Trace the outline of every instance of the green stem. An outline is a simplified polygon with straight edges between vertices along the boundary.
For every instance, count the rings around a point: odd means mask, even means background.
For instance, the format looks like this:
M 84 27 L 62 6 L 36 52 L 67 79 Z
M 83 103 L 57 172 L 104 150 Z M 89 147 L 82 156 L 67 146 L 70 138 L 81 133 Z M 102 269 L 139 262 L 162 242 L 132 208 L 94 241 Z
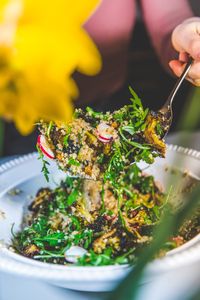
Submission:
M 145 145 L 142 145 L 136 142 L 128 140 L 122 132 L 123 129 L 121 128 L 119 128 L 119 132 L 121 136 L 124 140 L 126 142 L 136 148 L 147 150 L 151 148 L 149 146 L 144 144 Z

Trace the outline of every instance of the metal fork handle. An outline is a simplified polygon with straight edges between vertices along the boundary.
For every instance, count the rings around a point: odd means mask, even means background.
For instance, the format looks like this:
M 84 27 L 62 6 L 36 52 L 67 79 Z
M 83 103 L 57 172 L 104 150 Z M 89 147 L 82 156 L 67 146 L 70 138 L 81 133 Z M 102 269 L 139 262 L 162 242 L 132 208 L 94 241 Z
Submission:
M 183 72 L 177 81 L 175 85 L 167 99 L 166 103 L 164 104 L 163 108 L 170 107 L 172 104 L 175 96 L 180 86 L 184 80 L 188 73 L 191 67 L 193 62 L 193 58 L 191 57 L 189 57 L 189 59 L 185 67 Z

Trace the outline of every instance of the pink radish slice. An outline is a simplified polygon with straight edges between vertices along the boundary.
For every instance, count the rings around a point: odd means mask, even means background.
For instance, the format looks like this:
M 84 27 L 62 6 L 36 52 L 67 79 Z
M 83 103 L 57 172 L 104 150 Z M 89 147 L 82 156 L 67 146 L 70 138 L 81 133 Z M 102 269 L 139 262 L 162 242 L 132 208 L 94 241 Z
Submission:
M 110 139 L 104 138 L 104 137 L 99 135 L 98 138 L 98 139 L 104 143 L 108 143 L 112 140 Z
M 43 135 L 39 135 L 37 141 L 37 143 L 39 147 L 43 153 L 44 154 L 49 158 L 52 159 L 56 158 L 55 157 L 55 155 L 51 149 L 47 140 L 45 136 Z
M 112 134 L 111 135 L 108 131 L 112 128 L 110 126 L 104 123 L 100 123 L 97 127 L 97 136 L 99 140 L 105 143 L 106 143 L 110 142 L 113 137 Z

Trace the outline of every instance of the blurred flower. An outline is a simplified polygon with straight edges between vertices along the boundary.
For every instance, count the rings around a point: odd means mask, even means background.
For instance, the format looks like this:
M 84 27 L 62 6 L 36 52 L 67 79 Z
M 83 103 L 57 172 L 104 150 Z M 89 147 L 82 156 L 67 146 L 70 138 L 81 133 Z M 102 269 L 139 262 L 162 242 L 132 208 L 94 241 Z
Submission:
M 73 109 L 71 99 L 78 97 L 78 90 L 76 85 L 70 75 L 76 70 L 88 75 L 94 75 L 101 69 L 101 61 L 99 53 L 96 47 L 82 26 L 98 4 L 100 0 L 90 0 L 86 1 L 80 0 L 57 0 L 56 2 L 47 0 L 1 0 L 0 5 L 0 115 L 15 122 L 17 128 L 23 134 L 29 134 L 33 128 L 34 123 L 41 118 L 47 120 L 69 121 L 71 117 Z

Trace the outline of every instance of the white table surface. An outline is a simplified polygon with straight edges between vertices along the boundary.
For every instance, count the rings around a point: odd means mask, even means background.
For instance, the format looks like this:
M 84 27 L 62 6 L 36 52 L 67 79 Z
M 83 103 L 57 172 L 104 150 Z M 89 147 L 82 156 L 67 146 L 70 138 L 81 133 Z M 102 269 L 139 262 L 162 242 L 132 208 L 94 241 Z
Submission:
M 53 300 L 101 300 L 106 298 L 109 294 L 107 293 L 93 293 L 77 292 L 53 286 L 43 282 L 15 276 L 11 274 L 5 274 L 0 272 L 0 300 Z M 152 280 L 152 282 L 141 287 L 140 292 L 138 296 L 138 300 L 187 300 L 190 294 L 196 289 L 200 287 L 200 263 L 186 268 L 177 270 L 170 273 L 164 274 L 158 278 Z M 200 150 L 200 132 L 187 135 L 191 138 L 189 142 L 180 138 L 180 135 L 171 135 L 167 141 L 171 143 L 188 146 L 197 150 Z

